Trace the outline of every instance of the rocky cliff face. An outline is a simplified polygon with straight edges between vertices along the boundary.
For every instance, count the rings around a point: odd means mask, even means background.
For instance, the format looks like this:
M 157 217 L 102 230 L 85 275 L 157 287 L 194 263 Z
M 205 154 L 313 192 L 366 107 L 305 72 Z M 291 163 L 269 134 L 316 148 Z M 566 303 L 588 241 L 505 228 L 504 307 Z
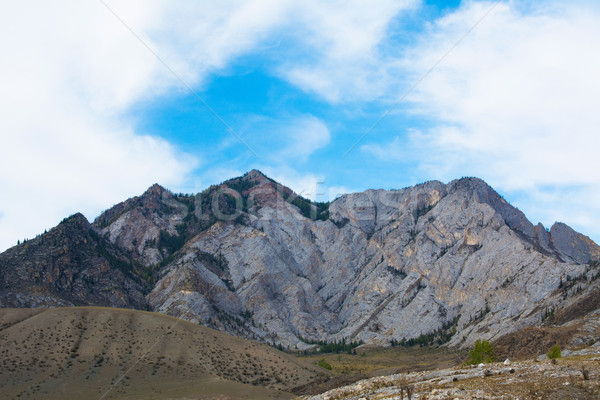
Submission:
M 310 203 L 256 171 L 215 186 L 195 196 L 175 196 L 156 185 L 141 196 L 117 205 L 100 216 L 90 228 L 102 239 L 129 256 L 137 267 L 133 277 L 152 287 L 146 298 L 152 309 L 239 335 L 302 349 L 314 341 L 357 340 L 378 344 L 418 337 L 423 341 L 446 341 L 463 346 L 480 337 L 494 338 L 527 325 L 539 324 L 551 309 L 563 307 L 575 293 L 595 287 L 600 249 L 594 242 L 563 224 L 556 224 L 548 231 L 542 225 L 535 226 L 480 179 L 466 178 L 445 184 L 435 181 L 396 191 L 374 190 L 342 196 L 330 204 Z
M 160 242 L 162 233 L 163 237 L 177 236 L 176 228 L 182 221 L 187 212 L 187 207 L 180 202 L 174 200 L 173 195 L 160 186 L 155 184 L 146 191 L 142 196 L 133 198 L 119 204 L 105 212 L 94 221 L 94 227 L 106 238 L 112 243 L 128 252 L 137 260 L 146 265 L 152 265 L 160 263 L 164 257 L 164 252 L 161 252 Z

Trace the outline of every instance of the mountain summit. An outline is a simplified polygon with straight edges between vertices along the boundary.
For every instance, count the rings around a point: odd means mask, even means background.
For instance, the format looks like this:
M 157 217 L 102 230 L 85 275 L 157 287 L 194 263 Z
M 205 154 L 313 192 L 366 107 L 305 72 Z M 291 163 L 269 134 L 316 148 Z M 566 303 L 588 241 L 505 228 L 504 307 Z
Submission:
M 0 304 L 4 306 L 103 305 L 150 309 L 260 341 L 301 349 L 319 341 L 345 340 L 381 344 L 402 342 L 468 344 L 479 338 L 493 339 L 529 325 L 539 325 L 553 311 L 569 308 L 598 291 L 600 248 L 591 240 L 559 222 L 547 230 L 540 224 L 535 226 L 480 178 L 465 178 L 446 183 L 432 181 L 400 190 L 373 190 L 345 195 L 330 203 L 313 203 L 254 169 L 243 176 L 215 185 L 196 195 L 176 195 L 157 185 L 101 214 L 91 225 L 82 221 L 67 230 L 62 224 L 36 239 L 0 254 Z

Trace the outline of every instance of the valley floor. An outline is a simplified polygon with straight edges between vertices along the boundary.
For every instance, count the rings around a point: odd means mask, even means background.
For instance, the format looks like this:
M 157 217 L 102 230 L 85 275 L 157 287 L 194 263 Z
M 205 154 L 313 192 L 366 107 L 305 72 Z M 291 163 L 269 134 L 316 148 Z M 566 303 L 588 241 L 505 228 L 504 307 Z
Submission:
M 398 400 L 408 399 L 404 388 L 412 387 L 412 399 L 427 400 L 456 399 L 596 399 L 600 398 L 600 348 L 595 347 L 573 352 L 570 356 L 558 360 L 554 363 L 547 359 L 505 363 L 495 363 L 477 367 L 459 367 L 378 377 L 364 380 L 314 396 L 303 396 L 302 400 L 336 400 L 340 399 L 355 400 L 362 399 L 377 400 L 381 399 Z
M 334 388 L 347 385 L 360 380 L 385 375 L 449 368 L 461 364 L 467 355 L 466 351 L 462 351 L 441 347 L 388 347 L 384 348 L 367 346 L 362 346 L 354 350 L 356 354 L 339 353 L 312 354 L 298 357 L 308 360 L 317 365 L 322 360 L 331 367 L 332 376 L 328 375 L 314 382 L 295 388 L 293 393 L 305 395 L 318 394 Z

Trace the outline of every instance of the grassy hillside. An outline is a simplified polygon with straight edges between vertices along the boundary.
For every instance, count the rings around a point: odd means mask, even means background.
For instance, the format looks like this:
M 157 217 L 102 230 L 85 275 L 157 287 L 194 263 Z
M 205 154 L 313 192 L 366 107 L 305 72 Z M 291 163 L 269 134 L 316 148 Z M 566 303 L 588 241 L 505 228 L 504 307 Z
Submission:
M 289 391 L 326 374 L 325 370 L 314 365 L 310 361 L 289 356 L 270 347 L 242 340 L 222 333 L 161 314 L 111 308 L 83 307 L 77 308 L 34 309 L 0 309 L 0 398 L 13 398 L 78 399 L 83 398 L 106 399 L 142 398 L 146 399 L 179 398 L 293 398 Z

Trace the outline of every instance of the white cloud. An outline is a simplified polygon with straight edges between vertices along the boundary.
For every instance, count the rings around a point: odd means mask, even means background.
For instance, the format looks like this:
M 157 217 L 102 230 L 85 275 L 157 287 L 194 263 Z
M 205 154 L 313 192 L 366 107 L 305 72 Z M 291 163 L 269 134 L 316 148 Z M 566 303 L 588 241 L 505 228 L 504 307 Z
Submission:
M 273 71 L 291 83 L 333 102 L 350 98 L 371 99 L 384 94 L 390 80 L 385 78 L 391 67 L 385 63 L 379 47 L 387 36 L 390 22 L 404 11 L 417 9 L 421 0 L 387 0 L 371 3 L 355 0 L 337 0 L 332 2 L 279 0 L 232 0 L 218 3 L 204 2 L 174 3 L 165 1 L 144 2 L 144 6 L 154 10 L 147 19 L 136 18 L 136 6 L 123 7 L 121 3 L 114 3 L 114 10 L 126 20 L 140 21 L 133 29 L 145 33 L 144 37 L 158 49 L 164 60 L 191 83 L 201 83 L 209 73 L 226 68 L 235 57 L 261 49 L 268 40 L 279 41 L 268 57 L 273 63 Z M 285 46 L 278 48 L 282 40 Z
M 410 134 L 402 141 L 396 140 L 390 144 L 369 144 L 362 149 L 383 159 L 402 159 L 411 151 L 427 177 L 446 180 L 465 175 L 481 176 L 499 190 L 516 193 L 529 193 L 519 206 L 530 215 L 543 217 L 546 223 L 557 217 L 581 227 L 587 220 L 600 227 L 598 202 L 585 202 L 586 214 L 579 209 L 578 201 L 569 196 L 557 196 L 547 188 L 563 188 L 564 192 L 583 195 L 588 199 L 596 199 L 600 193 L 600 159 L 597 154 L 600 143 L 597 128 L 600 124 L 600 81 L 597 76 L 600 69 L 600 10 L 587 3 L 548 3 L 520 8 L 518 1 L 499 4 L 440 64 L 416 89 L 409 99 L 415 112 L 432 119 L 433 127 L 419 134 Z M 403 63 L 415 80 L 431 67 L 491 6 L 492 2 L 467 2 L 457 11 L 435 22 L 411 50 Z M 600 229 L 587 224 L 599 236 Z
M 246 115 L 243 119 L 243 128 L 239 131 L 243 138 L 257 153 L 260 160 L 268 160 L 273 163 L 286 163 L 287 165 L 306 162 L 315 152 L 325 147 L 330 143 L 331 137 L 328 127 L 321 119 L 309 114 L 301 114 L 299 115 L 287 115 L 274 117 L 259 115 Z M 225 147 L 238 144 L 229 138 L 224 145 Z
M 599 165 L 594 151 L 600 143 L 596 128 L 600 123 L 600 82 L 597 77 L 600 66 L 600 53 L 594 50 L 600 47 L 600 13 L 569 6 L 560 14 L 522 14 L 510 4 L 500 4 L 442 63 L 418 88 L 412 100 L 423 114 L 436 116 L 441 125 L 430 132 L 430 145 L 461 152 L 460 157 L 473 155 L 480 160 L 477 168 L 509 189 L 525 188 L 535 184 L 570 184 L 600 182 L 600 177 L 594 171 Z M 443 49 L 449 48 L 459 32 L 472 25 L 490 3 L 473 3 L 437 23 L 430 34 L 424 38 L 413 60 L 422 72 Z
M 406 145 L 400 137 L 396 136 L 392 142 L 382 145 L 373 143 L 362 145 L 361 150 L 374 156 L 384 161 L 415 161 L 413 154 L 410 147 Z
M 197 159 L 183 153 L 162 139 L 134 132 L 130 126 L 119 118 L 119 112 L 147 91 L 159 68 L 154 57 L 97 2 L 37 2 L 25 1 L 5 6 L 0 17 L 3 33 L 0 39 L 3 61 L 0 65 L 0 130 L 3 136 L 0 151 L 0 204 L 4 217 L 0 222 L 0 250 L 12 245 L 19 239 L 31 237 L 56 224 L 64 217 L 81 210 L 92 220 L 102 209 L 140 192 L 156 181 L 168 185 L 179 185 L 197 163 Z M 144 23 L 151 19 L 152 7 L 141 7 L 141 3 L 127 3 L 137 12 L 130 12 L 132 25 L 143 31 Z
M 313 116 L 303 116 L 286 122 L 286 123 L 277 134 L 285 136 L 287 143 L 286 147 L 275 154 L 275 158 L 279 160 L 284 159 L 297 159 L 301 161 L 306 161 L 311 154 L 327 145 L 330 141 L 330 133 L 326 125 L 320 120 Z
M 53 3 L 26 0 L 4 5 L 0 18 L 3 31 L 0 41 L 3 61 L 0 65 L 0 128 L 3 144 L 0 153 L 1 212 L 5 215 L 0 224 L 0 250 L 26 236 L 31 237 L 70 213 L 81 210 L 91 219 L 103 208 L 141 191 L 156 180 L 175 189 L 197 187 L 188 177 L 202 155 L 189 156 L 161 139 L 137 131 L 122 117 L 132 105 L 174 91 L 186 91 L 186 86 L 201 87 L 211 73 L 228 68 L 233 59 L 261 46 L 265 39 L 298 24 L 307 26 L 311 37 L 299 37 L 300 42 L 312 41 L 314 45 L 326 37 L 331 44 L 326 49 L 360 51 L 373 45 L 373 32 L 378 33 L 377 18 L 366 18 L 371 24 L 362 37 L 354 27 L 351 47 L 341 42 L 343 25 L 361 16 L 339 5 L 300 4 L 290 1 L 261 0 L 220 2 L 171 2 L 164 0 L 119 2 L 107 0 L 110 11 L 100 2 L 57 1 Z M 324 124 L 313 118 L 294 120 L 295 125 L 288 130 L 288 141 L 299 150 L 294 154 L 303 160 L 329 142 L 329 133 Z
M 388 0 L 375 2 L 349 1 L 337 1 L 325 3 L 305 2 L 297 3 L 294 12 L 295 17 L 301 24 L 294 37 L 302 36 L 301 42 L 308 47 L 300 57 L 290 62 L 283 62 L 278 71 L 281 76 L 306 91 L 315 93 L 330 102 L 345 102 L 351 100 L 371 100 L 388 94 L 390 84 L 398 79 L 388 77 L 394 70 L 393 59 L 388 60 L 380 47 L 387 38 L 390 23 L 403 11 L 414 10 L 421 2 L 417 0 Z

